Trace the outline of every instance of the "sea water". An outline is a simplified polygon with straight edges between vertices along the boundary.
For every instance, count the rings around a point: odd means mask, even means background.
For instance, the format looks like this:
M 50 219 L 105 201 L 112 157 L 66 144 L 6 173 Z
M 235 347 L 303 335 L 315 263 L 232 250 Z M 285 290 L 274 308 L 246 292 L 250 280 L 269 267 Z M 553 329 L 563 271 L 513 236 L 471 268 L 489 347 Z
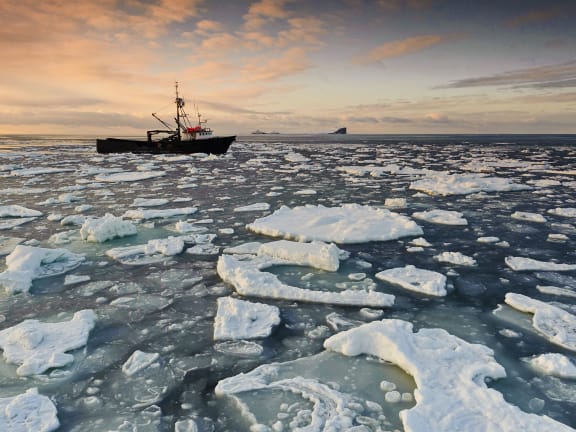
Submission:
M 76 311 L 92 309 L 97 319 L 85 346 L 72 351 L 74 362 L 34 376 L 18 376 L 17 366 L 0 359 L 0 398 L 12 397 L 33 388 L 54 401 L 61 431 L 161 430 L 218 431 L 289 430 L 309 424 L 314 402 L 292 386 L 272 388 L 263 392 L 247 391 L 243 400 L 215 394 L 219 382 L 273 363 L 278 376 L 314 380 L 351 395 L 364 412 L 354 420 L 358 431 L 403 430 L 399 412 L 413 408 L 416 384 L 408 372 L 371 356 L 349 358 L 326 351 L 322 343 L 331 336 L 378 319 L 399 319 L 412 323 L 415 329 L 440 328 L 465 341 L 490 347 L 507 376 L 486 384 L 524 412 L 547 416 L 575 428 L 576 380 L 548 375 L 530 367 L 526 360 L 542 353 L 560 353 L 576 363 L 575 351 L 555 344 L 532 326 L 532 314 L 520 312 L 504 304 L 506 293 L 520 293 L 576 314 L 576 271 L 515 271 L 506 265 L 506 257 L 525 257 L 548 263 L 576 264 L 576 217 L 551 210 L 576 208 L 576 136 L 472 136 L 278 135 L 240 137 L 225 156 L 96 154 L 94 139 L 79 137 L 0 136 L 0 206 L 20 205 L 43 213 L 19 225 L 15 216 L 0 218 L 0 273 L 9 267 L 5 260 L 18 244 L 47 248 L 64 248 L 86 259 L 68 273 L 34 280 L 28 293 L 10 294 L 0 287 L 0 332 L 28 319 L 50 322 L 69 320 Z M 239 296 L 217 273 L 217 261 L 226 249 L 250 242 L 269 242 L 277 239 L 248 230 L 247 226 L 285 206 L 292 209 L 308 205 L 336 208 L 349 204 L 385 208 L 413 219 L 422 228 L 424 243 L 410 236 L 388 241 L 360 241 L 337 245 L 349 255 L 335 273 L 304 266 L 274 266 L 266 269 L 288 285 L 320 290 L 367 289 L 395 295 L 394 305 L 380 309 Z M 282 323 L 266 338 L 220 341 L 213 338 L 218 298 L 227 296 L 277 306 Z M 78 232 L 85 218 L 101 218 L 107 213 L 122 217 L 129 210 L 193 209 L 193 213 L 133 220 L 138 234 L 98 243 L 83 241 Z M 188 244 L 180 253 L 164 255 L 136 255 L 124 262 L 111 258 L 107 251 L 175 236 L 174 226 L 178 221 L 192 225 L 195 234 L 213 234 L 211 241 Z M 377 272 L 409 265 L 446 275 L 447 295 L 439 297 L 420 294 L 375 278 Z M 435 175 L 465 175 L 503 179 L 522 187 L 505 190 L 470 190 L 455 194 L 416 190 L 414 184 Z M 434 210 L 460 212 L 467 224 L 453 225 L 412 218 L 413 213 Z M 158 354 L 152 363 L 133 375 L 123 374 L 123 367 L 135 351 Z M 450 251 L 472 259 L 475 263 L 441 261 L 437 256 Z M 75 216 L 67 226 L 61 223 L 67 216 Z

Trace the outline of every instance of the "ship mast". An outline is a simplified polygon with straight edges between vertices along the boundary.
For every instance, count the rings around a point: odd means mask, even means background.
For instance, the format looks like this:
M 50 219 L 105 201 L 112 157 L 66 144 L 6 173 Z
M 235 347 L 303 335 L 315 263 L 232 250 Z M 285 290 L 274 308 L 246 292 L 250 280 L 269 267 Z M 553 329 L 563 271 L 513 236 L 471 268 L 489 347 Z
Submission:
M 175 88 L 176 98 L 175 100 L 177 108 L 176 115 L 176 121 L 177 129 L 178 141 L 182 140 L 181 139 L 181 134 L 180 113 L 180 109 L 184 106 L 184 102 L 182 98 L 179 97 L 178 90 L 178 83 L 176 80 L 175 84 Z

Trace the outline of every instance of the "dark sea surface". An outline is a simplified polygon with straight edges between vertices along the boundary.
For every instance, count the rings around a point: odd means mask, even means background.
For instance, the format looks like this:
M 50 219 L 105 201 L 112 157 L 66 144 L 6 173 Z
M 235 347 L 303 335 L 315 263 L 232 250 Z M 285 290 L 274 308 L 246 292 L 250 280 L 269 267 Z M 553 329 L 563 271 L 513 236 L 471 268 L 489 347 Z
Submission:
M 401 369 L 366 357 L 348 358 L 324 351 L 322 343 L 328 337 L 371 320 L 362 308 L 255 298 L 245 299 L 278 306 L 283 321 L 270 337 L 249 341 L 215 342 L 212 337 L 217 298 L 234 294 L 234 290 L 217 275 L 216 264 L 222 249 L 253 241 L 266 242 L 277 239 L 252 233 L 245 226 L 285 206 L 321 205 L 334 208 L 349 203 L 383 208 L 387 198 L 405 199 L 407 204 L 390 210 L 411 217 L 413 213 L 437 209 L 461 212 L 468 225 L 454 226 L 416 220 L 431 246 L 413 250 L 412 238 L 338 245 L 350 254 L 336 273 L 295 266 L 269 268 L 286 284 L 328 290 L 351 285 L 350 274 L 367 273 L 362 283 L 396 296 L 393 307 L 384 308 L 380 318 L 396 318 L 412 322 L 415 329 L 441 328 L 468 342 L 488 345 L 508 376 L 487 384 L 502 393 L 506 401 L 524 411 L 545 415 L 576 429 L 576 380 L 545 375 L 529 367 L 525 359 L 544 353 L 562 353 L 576 364 L 575 351 L 555 345 L 531 326 L 532 316 L 503 305 L 506 292 L 523 294 L 576 314 L 576 271 L 515 271 L 505 264 L 505 257 L 524 257 L 546 262 L 576 264 L 576 218 L 548 213 L 554 208 L 576 208 L 576 135 L 241 135 L 224 157 L 182 157 L 122 154 L 99 155 L 93 137 L 45 136 L 0 136 L 0 207 L 16 204 L 43 212 L 43 216 L 13 228 L 0 230 L 0 251 L 7 255 L 16 242 L 86 254 L 86 261 L 68 274 L 89 276 L 89 281 L 64 286 L 64 275 L 35 280 L 29 293 L 8 294 L 0 286 L 0 331 L 25 320 L 62 321 L 81 309 L 93 309 L 98 319 L 85 348 L 74 351 L 74 363 L 36 376 L 18 377 L 15 366 L 0 360 L 0 398 L 13 396 L 34 387 L 55 402 L 62 431 L 290 431 L 279 412 L 303 403 L 294 392 L 247 395 L 246 407 L 213 392 L 218 381 L 269 363 L 290 362 L 285 373 L 338 383 L 342 390 L 352 380 L 382 407 L 387 420 L 365 420 L 363 431 L 403 430 L 398 411 L 411 408 L 415 402 L 386 403 L 383 391 L 369 386 L 388 379 L 406 394 L 414 391 L 415 382 Z M 137 222 L 138 235 L 91 244 L 78 238 L 79 225 L 62 226 L 57 216 L 83 215 L 97 218 L 109 213 L 119 216 L 131 208 L 135 198 L 164 198 L 171 201 L 155 210 L 191 206 L 199 210 L 190 215 Z M 214 235 L 217 254 L 182 253 L 157 262 L 124 264 L 105 255 L 107 249 L 138 244 L 176 234 L 171 229 L 179 219 L 199 223 Z M 488 191 L 444 196 L 418 192 L 409 186 L 425 176 L 423 170 L 504 178 L 529 189 L 497 192 Z M 448 294 L 444 297 L 425 296 L 375 279 L 376 272 L 409 265 L 446 274 Z M 135 350 L 160 354 L 160 366 L 129 378 L 120 369 Z M 96 177 L 104 172 L 162 171 L 164 175 L 140 181 L 105 182 Z M 459 252 L 476 260 L 474 267 L 441 262 L 433 257 L 445 252 Z M 388 168 L 377 175 L 355 173 L 343 167 Z M 270 210 L 239 212 L 235 208 L 266 202 Z M 511 217 L 516 211 L 545 217 L 544 222 Z M 574 295 L 552 295 L 537 287 L 559 287 Z M 498 244 L 479 242 L 480 237 L 498 237 Z M 255 423 L 267 424 L 270 429 L 249 429 Z M 6 269 L 5 257 L 0 255 L 0 273 Z M 248 405 L 259 422 L 245 413 Z

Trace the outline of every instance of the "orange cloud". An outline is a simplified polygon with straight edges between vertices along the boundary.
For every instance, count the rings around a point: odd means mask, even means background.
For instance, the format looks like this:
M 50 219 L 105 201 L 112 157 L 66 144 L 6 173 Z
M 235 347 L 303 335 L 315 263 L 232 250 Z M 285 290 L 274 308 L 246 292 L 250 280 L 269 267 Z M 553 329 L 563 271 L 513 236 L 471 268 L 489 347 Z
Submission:
M 450 39 L 446 36 L 442 35 L 421 35 L 405 39 L 386 43 L 375 48 L 368 53 L 368 54 L 357 59 L 357 63 L 364 64 L 374 63 L 382 60 L 405 55 L 420 51 Z
M 248 11 L 248 15 L 256 17 L 268 18 L 281 19 L 287 18 L 289 14 L 284 8 L 284 6 L 289 0 L 260 0 L 256 2 L 251 4 Z
M 313 45 L 321 43 L 319 37 L 327 32 L 323 21 L 316 17 L 297 17 L 288 20 L 289 29 L 282 31 L 278 33 L 278 42 L 280 46 L 285 46 L 294 43 Z
M 190 67 L 183 72 L 185 76 L 191 75 L 194 80 L 211 81 L 221 81 L 226 76 L 234 71 L 234 67 L 231 63 L 224 61 L 208 61 L 196 66 Z
M 242 71 L 242 74 L 246 80 L 250 81 L 271 80 L 300 72 L 312 67 L 306 55 L 306 49 L 299 47 L 294 47 L 287 50 L 279 57 L 269 59 L 268 57 L 264 58 L 255 58 L 247 62 Z
M 222 31 L 223 26 L 220 22 L 212 20 L 201 20 L 196 24 L 196 28 L 197 28 L 196 32 L 200 34 L 208 34 L 214 32 L 218 32 Z

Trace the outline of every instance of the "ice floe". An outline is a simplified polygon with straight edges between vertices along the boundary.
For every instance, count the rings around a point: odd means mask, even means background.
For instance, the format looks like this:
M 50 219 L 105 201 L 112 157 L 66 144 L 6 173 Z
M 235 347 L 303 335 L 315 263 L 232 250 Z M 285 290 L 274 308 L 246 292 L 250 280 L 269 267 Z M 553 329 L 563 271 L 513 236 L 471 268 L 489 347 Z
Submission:
M 465 255 L 460 252 L 444 252 L 434 256 L 434 259 L 439 262 L 452 264 L 462 266 L 476 266 L 477 264 L 476 260 L 472 257 Z
M 545 217 L 540 214 L 536 213 L 528 212 L 516 211 L 510 216 L 513 218 L 519 220 L 534 222 L 540 223 L 544 223 L 547 221 Z
M 42 216 L 42 212 L 24 207 L 19 205 L 5 205 L 0 207 L 0 218 L 8 218 L 12 217 L 16 218 L 27 217 L 35 217 Z
M 516 293 L 507 293 L 505 297 L 506 304 L 519 311 L 533 314 L 532 323 L 533 327 L 549 341 L 570 350 L 576 351 L 576 316 L 554 305 Z
M 130 206 L 135 207 L 150 207 L 161 206 L 166 204 L 170 201 L 168 199 L 160 198 L 135 198 Z
M 306 265 L 333 268 L 334 245 L 327 246 L 320 243 L 313 243 L 309 245 L 294 243 L 286 248 L 287 243 L 283 243 L 285 248 L 281 253 L 278 246 L 269 247 L 263 246 L 258 246 L 257 255 L 251 256 L 242 255 L 242 260 L 231 255 L 223 255 L 219 257 L 217 267 L 218 274 L 226 282 L 230 283 L 240 295 L 291 300 L 296 300 L 308 302 L 327 303 L 360 306 L 378 307 L 391 306 L 394 301 L 394 296 L 370 290 L 359 290 L 347 289 L 339 291 L 325 291 L 311 290 L 293 286 L 282 283 L 276 275 L 261 270 L 277 265 Z M 314 248 L 320 252 L 323 248 L 329 252 L 316 255 L 309 252 Z M 266 254 L 271 252 L 272 256 Z
M 0 219 L 0 230 L 9 230 L 21 225 L 28 223 L 37 219 L 36 217 L 17 217 L 19 218 Z
M 142 209 L 132 210 L 128 210 L 124 213 L 123 217 L 131 219 L 145 219 L 143 220 L 158 218 L 167 218 L 175 216 L 188 215 L 195 213 L 198 209 L 195 207 L 183 207 L 185 208 L 162 209 L 158 209 L 146 210 Z
M 368 174 L 373 177 L 380 177 L 385 174 L 400 175 L 421 175 L 434 173 L 434 171 L 427 169 L 421 169 L 397 165 L 398 164 L 390 164 L 383 166 L 376 166 L 372 165 L 366 166 L 340 166 L 336 168 L 339 171 L 349 174 L 359 176 L 363 176 Z
M 76 169 L 68 168 L 44 167 L 37 167 L 35 168 L 29 168 L 13 170 L 10 174 L 14 176 L 35 176 L 45 174 L 51 174 L 67 172 L 74 172 Z
M 185 243 L 183 237 L 177 237 L 169 236 L 168 238 L 160 239 L 155 239 L 149 240 L 146 244 L 123 247 L 113 248 L 106 251 L 106 255 L 125 264 L 139 265 L 152 263 L 164 260 L 169 257 L 182 253 L 185 247 Z
M 441 210 L 437 209 L 421 212 L 414 212 L 412 215 L 413 218 L 426 221 L 432 223 L 447 225 L 451 225 L 464 226 L 469 224 L 461 212 L 453 211 Z
M 157 353 L 147 353 L 139 350 L 135 350 L 132 354 L 126 361 L 122 366 L 122 372 L 126 375 L 130 377 L 147 368 L 156 362 L 161 356 Z
M 288 430 L 316 432 L 327 431 L 364 431 L 364 428 L 360 429 L 354 427 L 367 409 L 359 399 L 348 393 L 342 392 L 315 379 L 298 376 L 287 378 L 279 378 L 279 366 L 273 365 L 264 365 L 247 374 L 243 374 L 228 378 L 219 382 L 215 390 L 216 395 L 221 397 L 225 396 L 234 398 L 240 407 L 243 414 L 252 417 L 250 423 L 250 431 L 262 431 L 285 430 L 284 422 Z M 259 392 L 273 395 L 277 393 L 297 395 L 312 406 L 302 406 L 301 411 L 294 413 L 299 407 L 298 403 L 292 402 L 294 406 L 290 409 L 287 403 L 281 404 L 278 418 L 269 422 L 261 421 L 250 415 L 250 409 L 241 402 L 242 393 Z M 379 404 L 367 405 L 378 411 Z
M 261 211 L 265 211 L 269 210 L 271 204 L 267 203 L 255 203 L 250 205 L 237 207 L 233 209 L 236 212 L 242 212 Z
M 137 234 L 137 227 L 128 221 L 124 221 L 121 217 L 116 217 L 111 214 L 107 214 L 101 218 L 87 219 L 83 224 L 80 230 L 80 235 L 83 240 L 100 243 L 116 238 L 120 238 Z
M 531 258 L 509 256 L 505 258 L 505 262 L 508 267 L 515 271 L 552 271 L 556 272 L 561 271 L 569 271 L 576 270 L 576 264 L 564 264 L 560 263 L 539 261 Z
M 7 237 L 0 235 L 0 256 L 2 256 L 10 254 L 18 244 L 21 244 L 25 239 L 17 237 Z
M 572 361 L 565 355 L 557 353 L 546 353 L 525 359 L 530 365 L 533 368 L 540 373 L 546 375 L 551 375 L 559 377 L 572 379 L 576 378 L 576 367 Z
M 309 243 L 303 243 L 284 240 L 281 240 L 272 242 L 261 244 L 256 252 L 257 255 L 269 257 L 287 261 L 296 265 L 308 266 L 328 271 L 337 271 L 340 264 L 340 258 L 342 251 L 335 245 L 316 241 Z
M 0 331 L 0 347 L 3 351 L 4 359 L 9 363 L 20 365 L 16 371 L 19 376 L 24 376 L 40 374 L 51 368 L 63 367 L 74 360 L 74 355 L 66 353 L 86 345 L 89 333 L 94 328 L 95 315 L 92 310 L 83 310 L 75 313 L 70 321 L 42 323 L 37 320 L 26 320 L 12 327 Z
M 488 192 L 516 191 L 523 190 L 530 190 L 530 186 L 515 183 L 508 178 L 490 177 L 479 174 L 449 174 L 444 173 L 436 175 L 431 175 L 411 183 L 409 188 L 432 195 L 441 195 L 446 196 L 451 195 L 470 194 L 483 191 Z
M 231 297 L 222 297 L 217 300 L 218 308 L 214 323 L 214 340 L 226 340 L 251 339 L 268 337 L 272 331 L 281 322 L 279 309 L 275 306 L 258 303 L 249 302 Z
M 39 394 L 37 388 L 27 389 L 26 393 L 11 397 L 0 398 L 0 430 L 7 432 L 50 432 L 60 428 L 60 423 L 57 417 L 57 409 L 53 402 L 47 397 Z
M 383 209 L 354 204 L 346 204 L 339 207 L 329 207 L 310 205 L 292 208 L 284 206 L 268 216 L 256 220 L 252 223 L 247 225 L 248 229 L 254 232 L 275 237 L 282 237 L 304 241 L 311 241 L 316 240 L 343 244 L 348 243 L 359 243 L 373 241 L 384 241 L 397 239 L 402 237 L 423 235 L 423 231 L 417 224 L 408 217 Z
M 324 342 L 325 348 L 348 356 L 371 355 L 397 365 L 414 378 L 417 388 L 414 394 L 416 402 L 415 407 L 399 412 L 405 431 L 416 432 L 454 432 L 478 430 L 495 430 L 507 431 L 518 430 L 539 432 L 543 430 L 569 431 L 573 429 L 548 417 L 523 412 L 517 407 L 508 403 L 500 392 L 487 387 L 486 380 L 504 378 L 506 373 L 503 367 L 495 361 L 493 351 L 486 346 L 469 343 L 441 329 L 422 329 L 413 333 L 413 325 L 406 321 L 392 319 L 374 322 L 336 334 Z
M 4 287 L 8 293 L 28 292 L 32 285 L 32 281 L 36 279 L 63 274 L 79 266 L 86 258 L 82 255 L 76 254 L 71 252 L 66 249 L 52 249 L 22 245 L 17 245 L 11 253 L 6 258 L 7 269 L 0 274 L 0 286 Z
M 548 213 L 557 216 L 567 217 L 572 218 L 576 218 L 576 208 L 556 208 L 548 210 Z
M 377 278 L 395 285 L 398 285 L 406 289 L 424 294 L 435 296 L 444 296 L 447 294 L 446 287 L 446 276 L 437 272 L 417 268 L 411 264 L 404 267 L 390 269 L 379 272 L 374 276 Z
M 111 173 L 107 174 L 103 173 L 96 175 L 95 180 L 103 182 L 131 182 L 144 180 L 163 176 L 166 174 L 165 171 L 134 171 L 130 172 L 127 171 L 123 172 Z

